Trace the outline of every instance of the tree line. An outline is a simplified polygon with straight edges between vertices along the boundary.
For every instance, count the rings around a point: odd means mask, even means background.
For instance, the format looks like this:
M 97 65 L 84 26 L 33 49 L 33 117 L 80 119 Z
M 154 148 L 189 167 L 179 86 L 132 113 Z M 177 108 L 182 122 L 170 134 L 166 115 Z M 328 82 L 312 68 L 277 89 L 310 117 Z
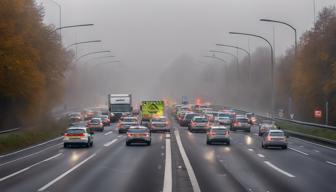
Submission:
M 40 118 L 44 118 L 45 114 L 56 104 L 63 94 L 64 74 L 72 59 L 71 53 L 66 51 L 63 47 L 59 36 L 55 31 L 55 27 L 43 24 L 43 18 L 44 14 L 42 6 L 36 4 L 35 0 L 1 0 L 0 7 L 0 118 L 0 128 L 5 128 L 8 126 L 15 126 L 35 122 Z

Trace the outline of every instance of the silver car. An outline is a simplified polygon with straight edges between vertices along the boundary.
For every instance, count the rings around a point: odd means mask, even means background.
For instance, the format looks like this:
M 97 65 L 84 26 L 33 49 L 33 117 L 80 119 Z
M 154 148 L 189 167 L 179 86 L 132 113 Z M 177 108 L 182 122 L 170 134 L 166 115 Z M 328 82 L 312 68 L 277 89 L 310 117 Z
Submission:
M 132 144 L 133 143 L 144 143 L 148 145 L 151 145 L 151 135 L 150 130 L 146 127 L 142 126 L 138 125 L 140 126 L 132 126 L 128 129 L 127 133 L 126 144 L 128 146 Z
M 230 135 L 229 126 L 212 126 L 207 132 L 207 138 L 206 143 L 209 145 L 215 142 L 219 142 L 226 143 L 228 145 L 230 145 Z
M 170 125 L 168 120 L 167 117 L 163 116 L 159 116 L 161 117 L 154 117 L 150 120 L 149 127 L 151 131 L 151 132 L 160 131 L 170 131 Z
M 276 129 L 277 129 L 277 126 L 276 126 L 274 121 L 266 120 L 264 120 L 259 126 L 259 128 L 258 135 L 261 136 L 265 133 L 269 131 L 269 130 Z
M 231 128 L 232 131 L 241 130 L 248 132 L 252 131 L 251 130 L 251 124 L 249 124 L 249 120 L 247 118 L 243 117 L 236 117 L 236 118 L 233 122 Z
M 287 149 L 288 142 L 287 141 L 287 137 L 284 132 L 285 131 L 279 130 L 270 130 L 264 134 L 263 133 L 262 141 L 262 145 L 261 143 L 262 148 L 275 147 L 280 147 L 283 149 Z

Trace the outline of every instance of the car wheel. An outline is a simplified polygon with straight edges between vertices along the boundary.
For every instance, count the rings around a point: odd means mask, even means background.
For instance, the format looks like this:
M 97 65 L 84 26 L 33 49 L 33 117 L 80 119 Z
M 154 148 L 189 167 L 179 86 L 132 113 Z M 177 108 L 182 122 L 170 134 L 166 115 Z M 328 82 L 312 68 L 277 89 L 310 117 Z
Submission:
M 286 146 L 282 146 L 282 149 L 287 149 L 287 144 Z
M 230 141 L 229 142 L 228 140 L 227 145 L 230 145 Z
M 130 146 L 130 143 L 128 142 L 126 142 L 126 146 Z
M 91 142 L 90 144 L 91 148 L 93 146 L 93 142 Z
M 147 145 L 150 146 L 151 145 L 151 141 L 147 142 Z
M 264 144 L 262 142 L 261 147 L 264 148 L 265 148 Z
M 64 148 L 68 148 L 68 145 L 64 143 Z
M 259 132 L 258 135 L 261 136 L 262 136 L 262 133 Z
M 119 130 L 118 133 L 121 134 L 123 133 Z
M 207 145 L 211 145 L 211 141 L 207 140 L 206 144 L 207 142 Z

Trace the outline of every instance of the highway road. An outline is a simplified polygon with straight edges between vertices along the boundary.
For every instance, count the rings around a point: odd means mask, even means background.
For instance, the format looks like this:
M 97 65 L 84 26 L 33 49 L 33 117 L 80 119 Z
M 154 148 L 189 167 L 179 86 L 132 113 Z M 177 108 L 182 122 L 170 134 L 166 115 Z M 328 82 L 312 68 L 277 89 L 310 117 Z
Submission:
M 256 128 L 251 129 L 253 133 L 231 132 L 232 141 L 230 146 L 222 145 L 206 145 L 205 133 L 191 133 L 174 122 L 171 134 L 161 133 L 152 133 L 152 146 L 134 146 L 126 147 L 125 142 L 125 135 L 119 135 L 114 124 L 110 127 L 106 127 L 103 133 L 96 133 L 94 137 L 94 146 L 90 148 L 63 148 L 61 137 L 48 142 L 13 153 L 0 156 L 0 188 L 2 192 L 35 191 L 46 191 L 50 192 L 67 191 L 93 191 L 97 192 L 116 191 L 137 192 L 202 191 L 218 192 L 223 191 L 262 191 L 267 192 L 282 191 L 298 191 L 311 192 L 319 191 L 328 192 L 336 191 L 336 149 L 323 146 L 294 138 L 289 138 L 289 148 L 285 150 L 261 148 L 261 140 L 256 134 Z

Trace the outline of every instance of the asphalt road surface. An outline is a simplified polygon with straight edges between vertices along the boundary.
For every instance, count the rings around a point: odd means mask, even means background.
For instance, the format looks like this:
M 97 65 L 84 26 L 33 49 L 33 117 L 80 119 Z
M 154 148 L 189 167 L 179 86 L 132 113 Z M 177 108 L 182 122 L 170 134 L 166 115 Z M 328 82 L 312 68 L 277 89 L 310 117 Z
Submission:
M 103 133 L 96 133 L 94 137 L 94 146 L 90 148 L 63 148 L 62 138 L 57 138 L 48 142 L 9 154 L 0 156 L 0 191 L 7 192 L 19 192 L 42 191 L 55 192 L 78 191 L 83 192 L 87 191 L 104 192 L 108 191 L 125 192 L 163 192 L 178 191 L 184 192 L 195 191 L 213 192 L 228 191 L 250 191 L 276 192 L 293 191 L 314 192 L 318 191 L 329 192 L 336 191 L 336 149 L 290 137 L 288 150 L 261 149 L 261 139 L 256 135 L 257 129 L 253 128 L 251 133 L 231 132 L 231 145 L 206 145 L 206 137 L 204 133 L 191 133 L 185 128 L 181 127 L 174 121 L 172 133 L 152 133 L 152 146 L 125 146 L 125 134 L 118 134 L 114 125 L 105 128 Z

